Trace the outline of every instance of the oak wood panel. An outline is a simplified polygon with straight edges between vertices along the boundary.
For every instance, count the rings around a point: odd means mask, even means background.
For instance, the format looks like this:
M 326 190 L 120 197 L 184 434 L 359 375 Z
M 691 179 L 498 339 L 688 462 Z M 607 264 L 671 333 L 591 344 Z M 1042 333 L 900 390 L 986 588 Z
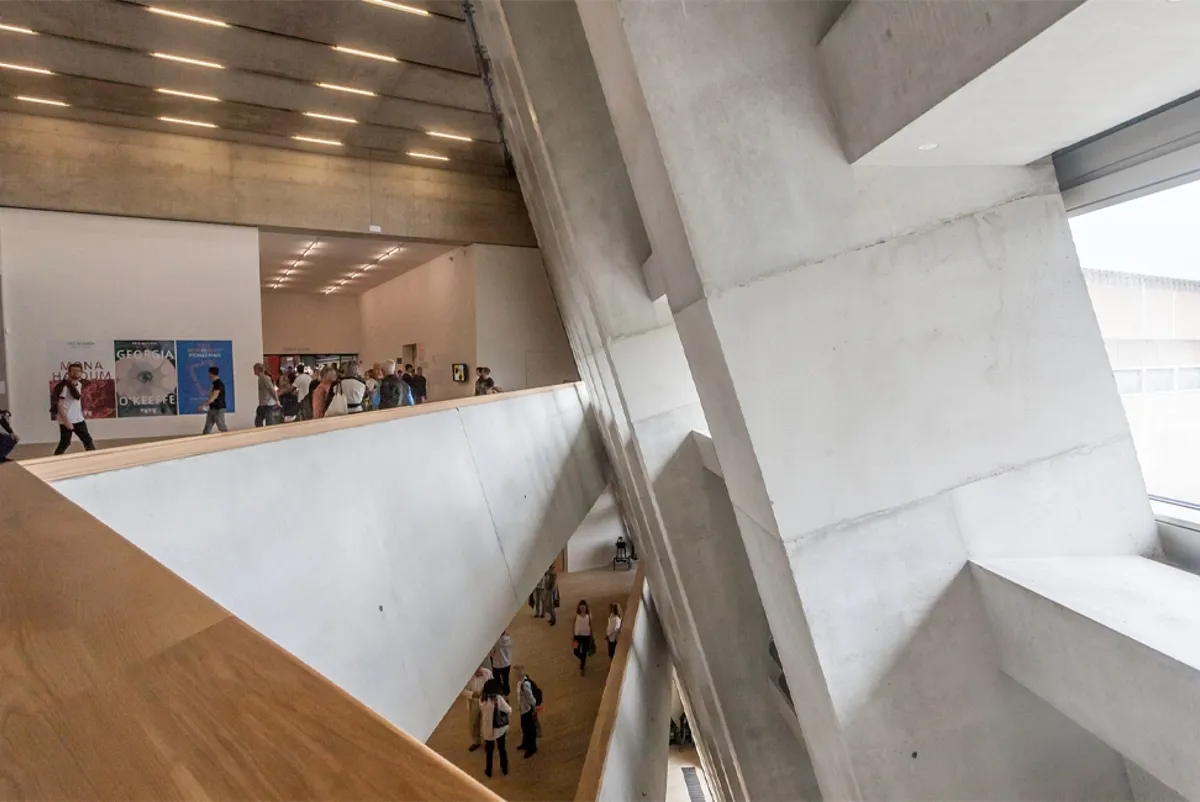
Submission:
M 301 800 L 498 800 L 495 796 L 408 735 L 388 724 L 328 681 L 255 632 L 18 465 L 0 466 L 0 800 L 95 800 L 256 799 Z

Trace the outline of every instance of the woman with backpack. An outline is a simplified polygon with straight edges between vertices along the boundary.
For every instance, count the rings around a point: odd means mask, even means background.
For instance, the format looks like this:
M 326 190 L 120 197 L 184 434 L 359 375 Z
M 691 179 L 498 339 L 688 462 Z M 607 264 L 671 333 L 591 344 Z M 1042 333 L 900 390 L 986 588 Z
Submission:
M 523 666 L 515 666 L 520 678 L 518 686 L 518 695 L 522 740 L 517 749 L 524 752 L 524 757 L 529 758 L 535 755 L 537 751 L 538 711 L 541 705 L 541 691 L 528 674 Z
M 508 758 L 506 748 L 506 736 L 509 726 L 509 717 L 512 711 L 511 707 L 501 694 L 502 689 L 499 680 L 492 678 L 485 683 L 481 696 L 480 706 L 482 723 L 482 733 L 485 744 L 485 776 L 491 779 L 493 771 L 493 754 L 498 748 L 501 773 L 508 776 Z

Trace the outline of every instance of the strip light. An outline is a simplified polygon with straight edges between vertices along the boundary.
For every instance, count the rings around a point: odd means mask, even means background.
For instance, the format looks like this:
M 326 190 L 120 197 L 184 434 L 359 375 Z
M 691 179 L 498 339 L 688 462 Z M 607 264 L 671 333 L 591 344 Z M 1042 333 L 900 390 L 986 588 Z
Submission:
M 286 269 L 282 276 L 277 279 L 274 285 L 272 285 L 272 289 L 277 289 L 280 283 L 289 279 L 290 275 L 294 272 L 297 267 L 304 264 L 302 260 L 314 249 L 321 243 L 319 238 L 308 245 L 302 253 L 292 262 L 291 266 Z
M 365 0 L 365 2 L 399 11 L 421 16 L 431 16 L 431 13 L 427 10 L 387 0 Z
M 294 140 L 304 142 L 339 147 L 343 145 L 340 141 L 297 135 L 290 137 Z
M 366 272 L 378 267 L 381 261 L 388 258 L 397 252 L 404 249 L 402 245 L 397 245 L 371 262 L 363 265 L 360 269 L 339 281 L 334 285 L 330 285 L 323 290 L 324 294 L 328 294 L 341 288 L 347 283 L 356 279 Z
M 29 28 L 0 23 L 0 30 L 28 35 L 37 35 L 37 32 Z
M 23 95 L 18 95 L 14 97 L 18 100 L 28 102 L 61 107 L 69 107 L 68 103 L 62 101 Z
M 338 52 L 376 60 L 394 63 L 399 63 L 398 59 L 388 55 L 375 53 L 354 48 L 337 45 L 333 45 L 333 49 Z
M 179 19 L 208 25 L 218 27 L 229 28 L 229 24 L 223 21 L 194 15 L 151 6 L 146 9 L 152 13 L 167 16 Z
M 223 65 L 218 63 L 204 60 L 157 52 L 153 52 L 149 54 L 156 58 L 182 63 L 214 69 L 224 69 Z
M 304 116 L 312 118 L 350 124 L 355 124 L 359 121 L 353 118 L 327 114 L 312 112 L 304 112 Z
M 450 140 L 466 142 L 474 142 L 472 138 L 460 135 L 453 134 L 435 131 L 426 131 L 427 136 Z
M 53 75 L 52 71 L 42 68 L 4 62 L 0 62 L 0 68 L 33 73 L 44 75 Z
M 428 153 L 410 151 L 406 153 L 411 157 L 442 161 L 450 161 L 449 157 Z
M 158 88 L 154 91 L 158 93 L 173 96 L 199 100 L 210 102 L 220 102 L 220 98 L 214 96 L 194 93 L 166 88 Z
M 315 85 L 321 88 L 372 97 L 376 96 L 376 92 L 328 83 L 320 82 Z
M 160 116 L 156 119 L 166 122 L 214 129 L 219 127 L 215 124 L 206 122 L 168 116 Z

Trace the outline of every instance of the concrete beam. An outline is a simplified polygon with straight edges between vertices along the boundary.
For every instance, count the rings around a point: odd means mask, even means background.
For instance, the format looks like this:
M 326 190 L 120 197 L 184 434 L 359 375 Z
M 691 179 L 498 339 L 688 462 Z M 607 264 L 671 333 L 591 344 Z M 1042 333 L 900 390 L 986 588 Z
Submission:
M 459 243 L 475 242 L 535 247 L 537 243 L 516 180 L 286 150 L 0 112 L 0 206 L 230 224 L 290 228 L 333 233 L 377 233 L 396 237 Z
M 1200 577 L 1148 559 L 1133 556 L 979 560 L 974 565 L 1005 672 L 1187 799 L 1200 799 L 1200 729 L 1195 724 L 1200 705 Z

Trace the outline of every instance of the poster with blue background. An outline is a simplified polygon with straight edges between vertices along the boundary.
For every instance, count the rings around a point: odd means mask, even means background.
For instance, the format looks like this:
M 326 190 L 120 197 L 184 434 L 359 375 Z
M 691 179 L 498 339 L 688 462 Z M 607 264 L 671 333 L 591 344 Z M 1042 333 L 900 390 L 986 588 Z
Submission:
M 178 377 L 178 414 L 203 414 L 199 407 L 206 403 L 211 391 L 212 383 L 208 371 L 211 366 L 217 366 L 226 389 L 227 413 L 235 412 L 235 382 L 232 340 L 177 340 Z

